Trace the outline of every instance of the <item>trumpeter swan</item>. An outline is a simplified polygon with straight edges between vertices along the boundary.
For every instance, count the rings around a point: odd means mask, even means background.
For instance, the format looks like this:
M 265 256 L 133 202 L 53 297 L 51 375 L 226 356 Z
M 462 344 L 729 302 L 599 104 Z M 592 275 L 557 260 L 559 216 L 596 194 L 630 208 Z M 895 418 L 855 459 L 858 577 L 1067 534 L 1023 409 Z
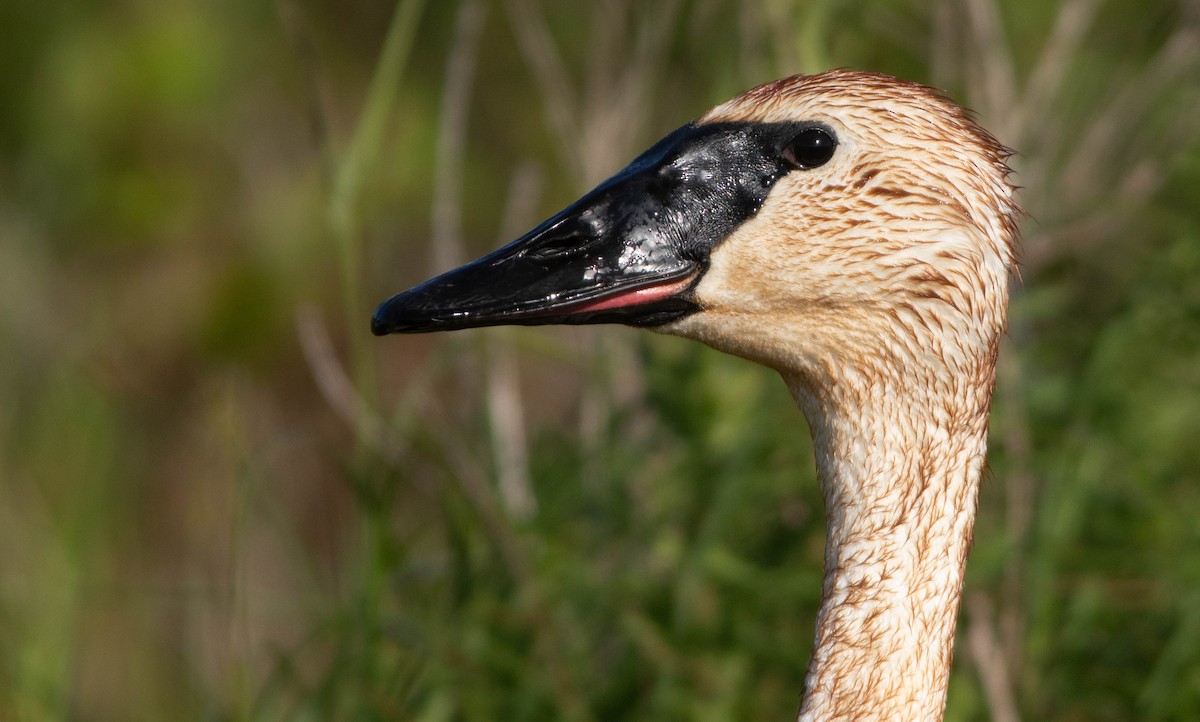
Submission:
M 828 520 L 824 585 L 800 720 L 935 720 L 943 713 L 965 563 L 972 535 L 998 346 L 1003 333 L 1018 214 L 1005 162 L 1008 152 L 961 108 L 930 88 L 879 74 L 841 70 L 780 80 L 750 90 L 668 135 L 608 180 L 516 241 L 466 266 L 432 279 L 381 304 L 371 323 L 375 334 L 439 331 L 499 324 L 622 323 L 695 339 L 778 370 L 809 420 Z

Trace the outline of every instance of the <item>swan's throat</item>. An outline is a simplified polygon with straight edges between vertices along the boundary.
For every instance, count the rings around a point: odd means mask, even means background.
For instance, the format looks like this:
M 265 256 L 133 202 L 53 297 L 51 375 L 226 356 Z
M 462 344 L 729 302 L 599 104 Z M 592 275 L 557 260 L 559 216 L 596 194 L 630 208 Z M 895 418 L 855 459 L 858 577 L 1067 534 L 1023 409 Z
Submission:
M 990 366 L 969 386 L 918 385 L 915 393 L 877 376 L 861 386 L 815 392 L 799 378 L 787 380 L 810 422 L 828 521 L 824 585 L 800 720 L 940 720 L 943 713 L 965 563 L 971 542 L 979 481 L 984 462 L 991 383 Z

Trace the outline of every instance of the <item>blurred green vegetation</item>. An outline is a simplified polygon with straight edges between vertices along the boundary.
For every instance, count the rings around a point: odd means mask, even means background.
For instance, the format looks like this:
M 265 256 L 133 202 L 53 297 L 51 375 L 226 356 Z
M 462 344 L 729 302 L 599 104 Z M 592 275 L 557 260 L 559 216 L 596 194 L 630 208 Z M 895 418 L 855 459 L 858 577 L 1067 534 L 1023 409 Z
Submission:
M 371 304 L 443 267 L 486 251 L 570 201 L 661 135 L 743 88 L 790 73 L 850 65 L 944 86 L 1020 154 L 1014 161 L 1030 215 L 993 419 L 991 473 L 982 500 L 947 718 L 1000 719 L 1007 704 L 1029 720 L 1194 719 L 1200 709 L 1200 3 L 1193 0 L 852 1 L 609 0 L 585 5 L 514 0 L 427 2 L 62 1 L 0 3 L 0 654 L 0 719 L 403 719 L 426 720 L 789 719 L 799 696 L 820 585 L 823 521 L 804 421 L 771 373 L 683 342 L 625 329 L 502 330 L 379 341 L 366 332 Z

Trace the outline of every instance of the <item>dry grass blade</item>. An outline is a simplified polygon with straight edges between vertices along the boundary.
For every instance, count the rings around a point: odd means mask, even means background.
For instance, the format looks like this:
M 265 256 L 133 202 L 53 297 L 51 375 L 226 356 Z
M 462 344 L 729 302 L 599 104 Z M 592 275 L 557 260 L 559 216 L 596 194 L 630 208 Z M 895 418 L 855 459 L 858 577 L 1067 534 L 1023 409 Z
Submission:
M 425 417 L 431 439 L 437 444 L 440 458 L 459 485 L 486 529 L 489 537 L 502 558 L 528 609 L 533 634 L 534 654 L 543 664 L 558 706 L 556 711 L 564 719 L 580 722 L 590 722 L 593 717 L 586 704 L 586 698 L 572 676 L 563 641 L 571 636 L 561 628 L 556 613 L 549 605 L 536 575 L 536 565 L 517 532 L 502 512 L 483 468 L 468 449 L 460 442 L 461 436 L 439 407 L 434 406 Z
M 1012 137 L 1012 128 L 1003 122 L 1008 114 L 1004 110 L 1015 107 L 1019 94 L 1011 49 L 1006 39 L 1002 20 L 997 3 L 993 0 L 966 0 L 967 19 L 974 39 L 971 58 L 976 81 L 973 85 L 982 89 L 981 97 L 985 101 L 976 109 L 992 120 L 994 132 L 1001 138 Z M 1003 123 L 996 128 L 996 123 Z
M 573 86 L 561 55 L 558 51 L 544 17 L 533 4 L 536 0 L 505 0 L 505 6 L 518 41 L 518 46 L 534 76 L 543 100 L 543 108 L 560 157 L 566 166 L 576 176 L 583 175 L 583 161 L 577 146 L 578 120 L 576 116 Z
M 678 25 L 681 5 L 678 0 L 671 0 L 649 6 L 636 6 L 622 0 L 611 0 L 596 6 L 594 17 L 597 30 L 590 46 L 582 112 L 581 142 L 584 174 L 580 179 L 581 188 L 589 187 L 613 171 L 625 157 L 635 151 L 630 143 L 645 126 L 649 109 L 652 105 L 652 90 L 662 77 L 660 69 L 670 48 L 670 36 Z M 644 19 L 637 23 L 637 12 L 646 12 Z M 627 39 L 631 33 L 635 36 L 631 49 Z
M 1107 154 L 1094 152 L 1098 148 L 1121 147 L 1133 152 L 1141 152 L 1145 148 L 1130 148 L 1128 140 L 1118 143 L 1119 139 L 1137 139 L 1146 143 L 1145 134 L 1132 133 L 1144 120 L 1158 97 L 1168 92 L 1179 79 L 1195 72 L 1200 55 L 1200 35 L 1194 27 L 1182 26 L 1177 29 L 1143 71 L 1128 81 L 1114 99 L 1080 136 L 1062 174 L 1061 194 L 1066 202 L 1077 206 L 1089 197 L 1095 186 L 1095 179 L 1107 175 L 1105 171 L 1124 166 Z
M 991 718 L 995 722 L 1019 722 L 1020 718 L 1005 665 L 1003 651 L 996 637 L 991 603 L 984 594 L 974 593 L 968 596 L 966 605 L 968 616 L 966 634 L 969 654 L 981 678 Z
M 337 358 L 326 327 L 317 310 L 309 305 L 296 310 L 295 323 L 303 354 L 319 390 L 330 406 L 347 424 L 357 429 L 364 443 L 393 465 L 399 465 L 409 450 L 391 433 L 389 425 L 372 411 Z
M 536 515 L 538 507 L 529 472 L 529 454 L 516 355 L 511 345 L 494 335 L 489 345 L 487 367 L 487 401 L 500 493 L 506 509 L 512 518 L 519 521 L 527 521 Z
M 1033 530 L 1034 506 L 1041 484 L 1034 472 L 1033 447 L 1029 430 L 1030 418 L 1023 394 L 1021 358 L 1009 348 L 1000 355 L 997 372 L 997 390 L 1006 408 L 1002 436 L 1005 454 L 1011 461 L 1012 471 L 1003 477 L 1005 500 L 1005 523 L 1009 549 L 1013 550 L 1005 567 L 999 617 L 1000 643 L 1007 668 L 1015 672 L 1023 667 L 1025 629 L 1024 584 L 1027 568 L 1029 541 Z
M 507 333 L 499 330 L 489 330 L 487 339 L 487 396 L 492 442 L 501 496 L 511 517 L 522 522 L 536 515 L 538 506 L 529 471 L 529 454 L 524 407 L 520 390 L 520 377 L 516 353 Z M 514 172 L 500 228 L 500 239 L 502 243 L 516 235 L 533 215 L 537 200 L 541 196 L 542 176 L 533 165 L 523 164 Z
M 1050 104 L 1060 90 L 1070 70 L 1073 58 L 1078 57 L 1079 50 L 1099 6 L 1099 0 L 1068 0 L 1060 9 L 1053 29 L 1026 84 L 1018 103 L 1013 107 L 1011 119 L 1005 124 L 1013 135 L 1005 140 L 1020 148 L 1025 148 L 1030 124 L 1035 118 L 1044 118 L 1049 111 Z
M 432 217 L 432 273 L 438 273 L 466 261 L 461 232 L 461 187 L 471 91 L 478 53 L 479 39 L 487 9 L 481 0 L 466 0 L 459 7 L 453 44 L 450 49 L 443 90 L 437 140 Z

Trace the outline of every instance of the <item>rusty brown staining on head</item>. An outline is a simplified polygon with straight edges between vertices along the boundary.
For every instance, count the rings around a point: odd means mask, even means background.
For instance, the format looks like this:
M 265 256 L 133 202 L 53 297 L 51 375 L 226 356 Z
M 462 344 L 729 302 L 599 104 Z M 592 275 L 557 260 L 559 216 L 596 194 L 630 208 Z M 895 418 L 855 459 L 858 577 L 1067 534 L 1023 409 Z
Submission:
M 940 270 L 933 266 L 925 265 L 920 268 L 918 272 L 914 273 L 910 277 L 913 281 L 924 284 L 931 284 L 945 286 L 955 286 L 956 284 L 945 276 Z
M 901 199 L 912 195 L 912 192 L 903 187 L 893 186 L 884 186 L 878 185 L 872 187 L 867 191 L 868 195 L 880 197 L 887 199 Z
M 699 123 L 747 121 L 772 122 L 779 113 L 789 113 L 793 107 L 815 98 L 832 105 L 876 110 L 878 115 L 909 126 L 909 135 L 918 140 L 937 141 L 947 137 L 969 137 L 984 145 L 990 160 L 1003 161 L 1012 153 L 977 124 L 968 112 L 937 89 L 879 73 L 839 69 L 811 75 L 795 75 L 758 86 L 715 108 L 700 118 Z
M 859 166 L 851 172 L 858 174 L 858 178 L 853 184 L 853 188 L 856 190 L 860 190 L 879 174 L 880 169 L 876 168 L 870 168 L 863 172 L 859 173 L 861 166 Z

